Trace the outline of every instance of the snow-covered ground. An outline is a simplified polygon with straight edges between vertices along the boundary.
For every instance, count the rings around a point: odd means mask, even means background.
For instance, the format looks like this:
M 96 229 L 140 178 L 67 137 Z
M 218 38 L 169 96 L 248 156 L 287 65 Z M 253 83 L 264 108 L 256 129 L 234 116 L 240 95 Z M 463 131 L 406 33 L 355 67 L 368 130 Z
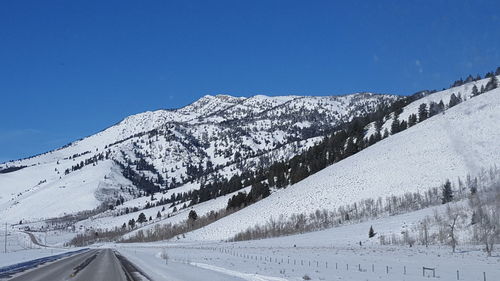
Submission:
M 71 249 L 56 247 L 42 247 L 37 245 L 32 241 L 27 233 L 15 230 L 9 228 L 7 232 L 8 236 L 5 236 L 5 230 L 0 230 L 1 244 L 2 245 L 0 253 L 0 267 L 14 264 L 39 258 L 66 252 L 75 249 Z M 67 237 L 59 235 L 61 233 L 53 233 L 52 240 L 47 239 L 48 242 L 56 240 L 58 244 L 61 244 Z M 44 242 L 44 240 L 39 239 L 38 242 Z M 5 238 L 7 239 L 7 243 L 5 243 Z
M 497 258 L 486 259 L 484 254 L 475 249 L 470 249 L 457 254 L 451 254 L 449 249 L 432 247 L 427 249 L 419 247 L 410 248 L 390 247 L 292 247 L 289 240 L 286 246 L 270 245 L 264 241 L 264 243 L 241 244 L 219 244 L 163 245 L 169 257 L 167 263 L 161 257 L 162 245 L 119 246 L 119 250 L 156 280 L 207 280 L 205 274 L 198 278 L 184 278 L 194 271 L 203 274 L 198 268 L 225 274 L 233 280 L 303 280 L 306 275 L 315 280 L 432 280 L 430 271 L 423 277 L 422 267 L 436 268 L 436 280 L 457 280 L 457 269 L 461 280 L 483 280 L 483 273 L 490 280 L 496 280 L 500 274 L 500 263 Z M 165 277 L 178 277 L 172 279 Z
M 205 280 L 242 280 L 263 281 L 304 280 L 305 275 L 314 280 L 409 280 L 456 280 L 457 270 L 461 280 L 482 280 L 484 275 L 489 280 L 496 280 L 500 274 L 500 249 L 498 244 L 492 257 L 487 257 L 479 245 L 465 244 L 467 237 L 461 233 L 457 233 L 459 243 L 456 253 L 452 253 L 451 247 L 431 245 L 427 248 L 417 244 L 412 247 L 405 245 L 380 245 L 378 237 L 382 235 L 389 237 L 393 235 L 401 236 L 402 231 L 412 230 L 424 217 L 431 216 L 436 212 L 443 213 L 446 209 L 446 204 L 395 216 L 387 216 L 372 220 L 344 225 L 320 231 L 275 238 L 240 242 L 190 241 L 172 241 L 149 243 L 115 244 L 99 244 L 92 247 L 106 247 L 115 248 L 154 280 L 190 281 Z M 58 253 L 66 250 L 55 248 L 24 248 L 23 243 L 29 244 L 29 237 L 22 232 L 10 231 L 9 240 L 9 254 L 0 254 L 0 266 Z M 68 232 L 51 232 L 46 239 L 52 244 L 56 243 L 61 244 L 72 236 Z M 431 278 L 432 274 L 426 271 L 426 277 L 422 277 L 422 267 L 435 268 L 436 278 Z M 377 234 L 374 238 L 368 238 L 368 231 L 371 225 Z M 451 204 L 458 205 L 467 203 L 462 201 Z M 39 234 L 39 240 L 43 243 L 43 235 Z M 163 259 L 165 252 L 169 259 Z
M 457 280 L 457 270 L 460 280 L 482 280 L 485 275 L 487 280 L 496 280 L 500 275 L 500 252 L 496 251 L 492 257 L 486 257 L 480 246 L 474 246 L 459 244 L 456 253 L 452 253 L 451 247 L 430 245 L 428 249 L 422 245 L 406 246 L 384 246 L 379 244 L 377 237 L 381 235 L 389 236 L 393 233 L 400 236 L 403 229 L 408 229 L 423 218 L 432 214 L 436 210 L 441 213 L 446 206 L 438 206 L 415 212 L 332 228 L 326 230 L 277 238 L 238 242 L 166 242 L 131 244 L 116 244 L 107 246 L 115 247 L 154 278 L 174 280 L 205 280 L 190 276 L 195 271 L 198 275 L 219 273 L 226 276 L 223 280 L 302 280 L 307 275 L 313 280 L 433 280 L 431 272 L 422 273 L 423 267 L 434 268 L 437 280 Z M 371 225 L 377 233 L 376 237 L 368 239 L 368 231 Z M 169 256 L 168 262 L 161 258 L 164 251 Z

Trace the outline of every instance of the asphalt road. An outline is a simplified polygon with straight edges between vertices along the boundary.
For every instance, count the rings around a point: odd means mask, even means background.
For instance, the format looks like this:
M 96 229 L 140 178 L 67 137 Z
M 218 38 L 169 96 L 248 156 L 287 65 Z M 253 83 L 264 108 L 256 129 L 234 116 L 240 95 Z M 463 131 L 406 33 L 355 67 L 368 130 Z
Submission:
M 95 249 L 54 262 L 50 264 L 41 266 L 14 277 L 9 280 L 16 281 L 57 281 L 61 280 L 82 281 L 131 281 L 138 280 L 134 276 L 135 267 L 122 257 L 117 255 L 112 249 Z
M 43 247 L 47 247 L 47 246 L 40 243 L 37 239 L 35 235 L 30 232 L 24 231 L 21 232 L 28 234 L 33 244 L 34 243 L 36 245 Z

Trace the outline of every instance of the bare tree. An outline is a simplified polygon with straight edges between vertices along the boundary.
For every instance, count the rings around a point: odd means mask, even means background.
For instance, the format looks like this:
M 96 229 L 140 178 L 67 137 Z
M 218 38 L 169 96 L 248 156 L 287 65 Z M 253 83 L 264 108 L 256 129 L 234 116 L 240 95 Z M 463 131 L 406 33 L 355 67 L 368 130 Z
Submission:
M 478 242 L 484 245 L 484 249 L 488 256 L 492 255 L 494 244 L 500 242 L 500 182 L 495 177 L 495 173 L 490 171 L 490 178 L 493 181 L 488 192 L 488 196 L 480 196 L 480 194 L 475 194 L 470 197 L 469 202 L 469 206 L 471 207 L 473 215 L 471 222 L 474 228 L 474 239 Z
M 477 238 L 485 247 L 485 250 L 488 256 L 492 256 L 493 247 L 496 242 L 500 241 L 500 223 L 499 214 L 493 210 L 489 212 L 484 209 L 481 205 L 477 205 L 475 211 L 476 217 L 475 230 Z
M 419 240 L 422 242 L 420 243 L 426 246 L 426 248 L 427 248 L 429 244 L 429 219 L 427 218 L 420 223 L 419 228 Z
M 456 245 L 457 245 L 457 241 L 455 237 L 455 228 L 457 220 L 459 216 L 458 214 L 454 214 L 454 215 L 452 218 L 452 223 L 449 224 L 450 230 L 450 244 L 452 248 L 453 253 L 455 253 Z
M 449 240 L 449 244 L 452 248 L 453 253 L 455 253 L 456 247 L 458 243 L 458 242 L 455 231 L 457 227 L 457 223 L 460 218 L 465 217 L 465 215 L 463 212 L 462 208 L 455 206 L 453 207 L 447 206 L 446 212 L 447 216 L 447 220 L 446 221 L 448 233 Z

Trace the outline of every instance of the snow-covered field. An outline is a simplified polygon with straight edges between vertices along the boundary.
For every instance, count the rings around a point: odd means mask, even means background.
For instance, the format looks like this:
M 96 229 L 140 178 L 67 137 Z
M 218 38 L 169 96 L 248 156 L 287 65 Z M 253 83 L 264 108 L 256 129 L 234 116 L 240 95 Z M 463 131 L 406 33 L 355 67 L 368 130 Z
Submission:
M 468 245 L 464 233 L 457 233 L 459 243 L 456 253 L 452 253 L 451 247 L 431 245 L 427 248 L 416 244 L 412 247 L 405 245 L 380 245 L 378 237 L 382 235 L 388 237 L 394 234 L 401 237 L 401 232 L 413 229 L 425 217 L 445 212 L 446 204 L 399 215 L 382 217 L 377 219 L 344 225 L 320 231 L 275 238 L 240 242 L 194 241 L 167 241 L 151 243 L 111 244 L 99 244 L 92 247 L 108 247 L 117 249 L 144 272 L 153 280 L 189 281 L 206 280 L 243 280 L 262 281 L 303 280 L 306 275 L 312 280 L 416 280 L 457 280 L 457 270 L 461 280 L 482 280 L 485 275 L 487 280 L 496 280 L 500 274 L 500 254 L 498 245 L 492 257 L 487 257 L 479 245 Z M 15 263 L 62 252 L 71 249 L 65 249 L 37 247 L 32 244 L 30 249 L 29 237 L 24 233 L 10 230 L 9 241 L 9 254 L 0 254 L 0 266 Z M 61 244 L 71 238 L 71 232 L 50 232 L 47 238 L 48 244 Z M 422 277 L 422 267 L 435 268 L 436 279 L 429 271 Z M 368 231 L 371 225 L 377 234 L 374 238 L 368 238 Z M 44 235 L 36 233 L 39 241 L 44 242 Z M 460 205 L 467 202 L 461 201 L 451 205 Z M 163 259 L 164 254 L 168 256 L 167 260 Z
M 378 235 L 400 234 L 400 230 L 409 228 L 423 218 L 432 214 L 434 210 L 443 211 L 445 207 L 439 206 L 410 213 L 303 234 L 260 240 L 228 243 L 224 242 L 167 242 L 108 245 L 116 248 L 132 261 L 145 270 L 156 280 L 203 280 L 204 274 L 222 274 L 226 277 L 219 280 L 303 280 L 306 275 L 315 280 L 457 280 L 457 270 L 460 280 L 483 280 L 485 275 L 487 280 L 497 280 L 500 275 L 500 252 L 496 251 L 492 257 L 486 257 L 480 246 L 459 246 L 456 253 L 452 253 L 451 247 L 430 245 L 428 249 L 421 245 L 407 246 L 380 246 L 377 237 L 368 239 L 368 230 L 372 225 Z M 436 278 L 431 278 L 432 272 L 422 273 L 423 267 L 435 268 Z M 169 256 L 168 262 L 161 258 L 164 251 Z M 202 278 L 192 277 L 193 272 L 197 275 Z
M 162 247 L 158 245 L 117 248 L 119 250 L 156 280 L 207 280 L 205 275 L 194 278 L 187 278 L 192 271 L 199 272 L 199 268 L 225 274 L 233 280 L 304 280 L 304 276 L 308 276 L 314 280 L 433 280 L 431 272 L 423 276 L 422 267 L 436 268 L 436 280 L 456 280 L 457 270 L 461 280 L 482 280 L 484 273 L 488 280 L 496 280 L 500 274 L 500 264 L 498 260 L 487 260 L 482 252 L 472 249 L 454 255 L 450 254 L 449 249 L 437 248 L 432 247 L 428 249 L 419 248 L 377 247 L 307 247 L 279 246 L 255 243 L 248 245 L 227 245 L 214 243 L 209 245 L 194 244 L 190 245 L 165 245 L 169 259 L 167 263 L 161 259 Z

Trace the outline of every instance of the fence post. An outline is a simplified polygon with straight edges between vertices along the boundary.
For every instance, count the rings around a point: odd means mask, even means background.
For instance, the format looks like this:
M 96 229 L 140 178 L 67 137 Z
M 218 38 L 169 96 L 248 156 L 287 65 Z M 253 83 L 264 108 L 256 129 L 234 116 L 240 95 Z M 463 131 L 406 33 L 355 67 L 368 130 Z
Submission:
M 404 275 L 406 275 L 406 266 L 404 266 Z
M 374 264 L 372 264 L 372 272 L 374 272 Z
M 358 266 L 358 270 L 361 271 L 361 267 L 359 263 Z
M 338 263 L 336 263 L 336 271 L 338 268 Z
M 460 280 L 459 275 L 459 270 L 457 270 L 457 280 Z
M 349 266 L 350 265 L 346 264 L 347 272 L 349 270 Z
M 389 272 L 389 268 L 390 267 L 386 266 L 386 274 L 390 273 Z
M 326 268 L 328 268 L 328 262 L 326 262 Z
M 483 274 L 483 281 L 486 281 L 486 275 L 484 271 Z

